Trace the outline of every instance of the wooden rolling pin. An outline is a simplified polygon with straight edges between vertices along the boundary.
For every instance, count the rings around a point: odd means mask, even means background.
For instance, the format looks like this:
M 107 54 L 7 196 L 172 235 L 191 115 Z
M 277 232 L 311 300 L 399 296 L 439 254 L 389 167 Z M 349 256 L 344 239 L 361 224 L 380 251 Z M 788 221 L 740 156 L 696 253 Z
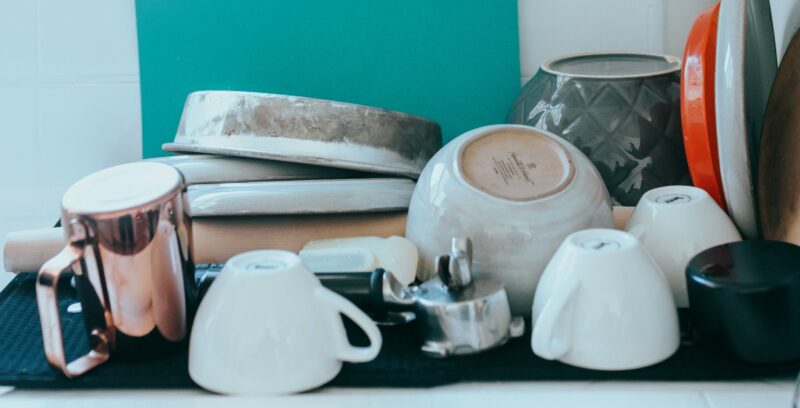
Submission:
M 14 232 L 10 233 L 6 236 L 3 253 L 4 255 L 4 269 L 9 272 L 17 273 L 27 271 L 38 271 L 44 262 L 56 255 L 64 246 L 63 228 L 58 228 L 48 228 Z
M 299 252 L 305 244 L 312 240 L 368 236 L 405 236 L 406 212 L 388 212 L 382 213 L 261 216 L 247 217 L 205 217 L 192 219 L 193 257 L 196 264 L 223 263 L 233 255 L 250 250 L 270 248 Z M 10 233 L 6 237 L 4 251 L 4 267 L 6 271 L 16 273 L 38 271 L 43 264 L 58 253 L 65 245 L 62 228 L 48 228 Z
M 244 251 L 267 248 L 282 249 L 299 252 L 307 242 L 321 239 L 362 236 L 404 236 L 406 213 L 379 213 L 375 214 L 349 214 L 318 216 L 231 217 L 193 219 L 194 259 L 196 263 L 224 263 L 229 257 Z M 6 271 L 16 273 L 38 271 L 43 264 L 58 253 L 64 246 L 63 230 L 59 228 L 47 228 L 9 233 L 6 237 L 4 251 L 4 266 Z M 614 218 L 617 228 L 623 229 L 635 207 L 614 207 Z

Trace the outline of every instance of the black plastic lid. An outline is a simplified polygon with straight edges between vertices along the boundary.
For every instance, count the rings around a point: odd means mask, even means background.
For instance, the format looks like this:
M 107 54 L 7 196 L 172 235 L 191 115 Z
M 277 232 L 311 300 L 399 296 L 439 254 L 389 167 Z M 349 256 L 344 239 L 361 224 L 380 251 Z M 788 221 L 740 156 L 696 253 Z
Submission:
M 751 240 L 731 243 L 713 247 L 698 254 L 688 263 L 686 272 L 689 279 L 705 286 L 714 287 L 736 287 L 743 289 L 781 286 L 800 278 L 800 246 L 778 241 Z

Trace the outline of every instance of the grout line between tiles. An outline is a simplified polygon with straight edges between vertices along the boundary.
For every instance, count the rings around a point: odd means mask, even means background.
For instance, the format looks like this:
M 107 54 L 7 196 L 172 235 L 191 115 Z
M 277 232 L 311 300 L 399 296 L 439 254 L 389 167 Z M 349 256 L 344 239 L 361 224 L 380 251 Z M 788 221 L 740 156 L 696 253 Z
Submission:
M 34 17 L 35 31 L 35 39 L 36 55 L 34 59 L 34 76 L 38 77 L 40 73 L 41 59 L 41 48 L 42 50 L 41 37 L 42 37 L 41 32 L 40 18 L 41 12 L 41 0 L 35 0 L 34 9 Z
M 34 117 L 33 122 L 34 152 L 38 154 L 42 151 L 41 130 L 40 121 L 41 115 L 39 111 L 40 105 L 40 84 L 36 83 L 34 89 L 34 102 L 33 113 Z M 43 166 L 34 166 L 35 168 L 34 178 L 37 184 L 41 183 L 43 179 Z
M 34 59 L 34 70 L 33 75 L 36 79 L 40 76 L 41 66 L 41 60 L 42 38 L 40 21 L 41 13 L 41 0 L 35 0 L 34 9 L 35 38 L 36 56 Z M 42 150 L 42 145 L 40 127 L 40 120 L 41 116 L 39 111 L 40 105 L 40 85 L 37 80 L 33 82 L 34 96 L 34 111 L 33 126 L 34 148 L 38 155 Z M 44 176 L 42 166 L 34 166 L 35 168 L 33 178 L 38 185 L 42 182 Z M 0 85 L 4 82 L 0 77 Z

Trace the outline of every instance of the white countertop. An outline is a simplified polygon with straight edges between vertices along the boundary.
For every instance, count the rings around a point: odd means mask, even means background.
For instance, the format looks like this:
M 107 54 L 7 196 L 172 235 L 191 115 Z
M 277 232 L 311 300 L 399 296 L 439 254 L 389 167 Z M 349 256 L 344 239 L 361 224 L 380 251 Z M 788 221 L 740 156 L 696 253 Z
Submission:
M 493 406 L 560 407 L 586 406 L 597 407 L 741 408 L 790 407 L 794 388 L 793 379 L 766 379 L 758 381 L 736 382 L 536 382 L 506 383 L 468 383 L 424 389 L 348 388 L 324 388 L 310 393 L 278 398 L 246 398 L 217 396 L 200 390 L 172 390 L 34 391 L 0 387 L 0 408 L 71 407 L 134 407 L 185 406 L 218 408 L 222 403 L 227 407 L 262 407 L 266 406 L 299 407 L 323 405 L 327 407 L 427 407 L 456 406 L 460 408 Z M 3 196 L 12 198 L 0 203 L 0 214 L 8 215 L 0 220 L 0 246 L 6 233 L 16 230 L 48 227 L 53 225 L 58 216 L 59 191 L 16 191 Z M 4 287 L 14 276 L 0 269 L 0 288 Z M 14 202 L 14 197 L 36 197 L 39 204 Z
M 440 407 L 508 407 L 512 406 L 541 407 L 602 407 L 737 408 L 791 407 L 793 382 L 759 382 L 734 383 L 672 383 L 587 382 L 476 383 L 423 389 L 357 389 L 325 388 L 311 393 L 275 398 L 250 398 L 218 396 L 198 390 L 116 391 L 12 391 L 0 397 L 0 405 L 4 408 L 27 407 L 100 407 L 185 406 L 218 408 L 222 403 L 226 407 L 260 407 L 269 406 L 290 407 L 323 406 L 330 407 Z

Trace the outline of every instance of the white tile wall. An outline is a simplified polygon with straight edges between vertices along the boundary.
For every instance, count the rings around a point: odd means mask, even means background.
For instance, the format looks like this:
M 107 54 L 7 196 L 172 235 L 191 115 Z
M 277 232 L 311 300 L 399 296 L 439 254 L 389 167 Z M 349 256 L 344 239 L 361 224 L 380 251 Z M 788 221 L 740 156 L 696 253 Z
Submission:
M 35 74 L 37 49 L 36 44 L 36 2 L 27 0 L 1 0 L 0 5 L 0 77 L 9 76 L 29 76 Z
M 626 51 L 659 53 L 682 56 L 687 34 L 697 15 L 718 0 L 518 0 L 520 41 L 521 79 L 523 84 L 534 75 L 542 63 L 554 57 L 582 52 L 609 51 Z
M 138 60 L 134 1 L 126 0 L 39 0 L 38 15 L 38 38 L 39 73 L 46 75 L 115 76 L 138 76 Z
M 63 186 L 71 184 L 74 179 L 103 167 L 141 158 L 141 139 L 140 120 L 138 112 L 140 108 L 139 83 L 113 83 L 91 84 L 40 84 L 37 95 L 39 120 L 38 133 L 40 141 L 37 153 L 39 159 L 48 164 L 40 168 L 40 177 L 48 182 Z M 71 171 L 63 172 L 67 167 Z
M 796 0 L 770 0 L 771 12 L 776 40 L 776 45 L 778 62 L 780 62 L 784 53 L 796 31 L 800 28 L 800 1 Z
M 49 227 L 58 219 L 60 197 L 67 187 L 82 176 L 107 166 L 141 159 L 141 119 L 137 39 L 134 0 L 0 0 L 0 247 L 6 233 L 16 230 Z M 11 278 L 0 268 L 0 287 Z
M 0 198 L 4 211 L 0 213 L 0 240 L 10 227 L 25 228 L 19 220 L 57 219 L 58 200 L 62 192 L 72 183 L 90 172 L 115 164 L 141 159 L 141 125 L 138 54 L 134 0 L 0 0 Z M 29 195 L 54 202 L 31 206 Z
M 19 187 L 38 182 L 38 167 L 31 164 L 31 159 L 38 146 L 36 134 L 36 106 L 36 88 L 29 85 L 0 84 L 0 186 L 6 187 Z

